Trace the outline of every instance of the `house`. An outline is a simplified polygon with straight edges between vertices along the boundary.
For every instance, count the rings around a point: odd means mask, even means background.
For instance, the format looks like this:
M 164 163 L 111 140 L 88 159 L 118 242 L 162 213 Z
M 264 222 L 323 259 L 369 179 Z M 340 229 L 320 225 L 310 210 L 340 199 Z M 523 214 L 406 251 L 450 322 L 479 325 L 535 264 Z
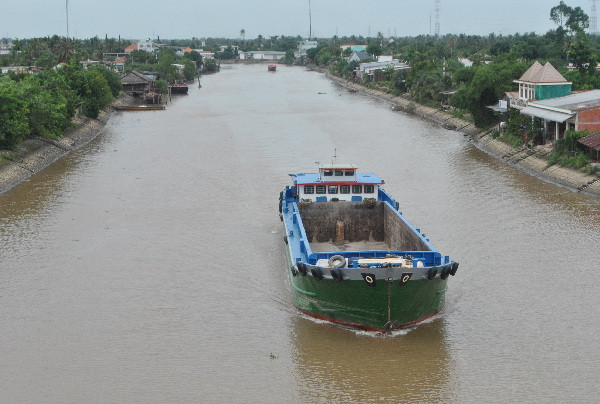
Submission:
M 221 53 L 225 51 L 228 47 L 230 47 L 232 48 L 234 52 L 238 53 L 239 49 L 240 48 L 236 45 L 221 45 L 220 47 L 220 51 Z
M 137 71 L 133 70 L 121 78 L 121 83 L 123 87 L 123 91 L 131 95 L 135 96 L 139 96 L 144 95 L 151 90 L 153 84 L 153 80 L 149 78 L 145 75 Z
M 570 129 L 579 130 L 586 130 L 592 133 L 600 133 L 600 90 L 591 90 L 571 94 L 560 97 L 539 100 L 529 101 L 526 107 L 520 110 L 521 114 L 527 115 L 535 119 L 539 119 L 543 125 L 545 137 L 554 139 L 558 139 L 562 138 L 565 131 Z
M 389 69 L 398 70 L 405 70 L 411 68 L 406 63 L 393 59 L 393 60 L 384 62 L 380 62 L 360 63 L 359 67 L 356 69 L 355 74 L 356 78 L 363 81 L 370 77 L 372 77 L 376 71 Z
M 362 52 L 366 51 L 366 48 L 368 48 L 364 45 L 353 45 L 355 46 L 351 46 L 351 48 L 350 48 L 352 52 Z
M 148 40 L 144 41 L 139 41 L 137 44 L 137 49 L 143 51 L 151 53 L 152 52 L 157 49 L 157 47 L 152 41 Z
M 195 51 L 201 55 L 203 59 L 214 59 L 215 54 L 214 53 L 214 52 L 209 51 L 205 51 L 201 49 L 195 49 Z
M 89 66 L 96 66 L 100 65 L 100 62 L 98 61 L 91 60 L 87 59 L 89 60 L 84 60 L 80 61 L 81 65 L 84 70 L 88 70 L 89 68 Z
M 381 56 L 377 56 L 377 61 L 380 62 L 388 62 L 393 60 L 393 56 L 391 55 L 379 55 Z
M 359 52 L 353 52 L 349 58 L 347 59 L 348 63 L 356 61 L 357 62 L 362 62 L 365 60 L 370 59 L 374 59 L 372 58 L 374 57 L 366 52 L 363 51 Z
M 565 96 L 571 93 L 572 83 L 567 81 L 549 62 L 542 66 L 537 60 L 518 80 L 513 81 L 519 84 L 518 97 L 511 106 L 519 109 L 527 106 L 530 101 L 543 100 Z
M 137 43 L 133 43 L 125 48 L 124 50 L 126 54 L 129 54 L 134 51 L 139 49 L 138 48 Z
M 298 50 L 301 51 L 305 51 L 309 49 L 316 48 L 317 48 L 318 44 L 318 41 L 304 40 L 305 41 L 300 41 L 299 44 Z
M 274 51 L 248 51 L 239 53 L 240 59 L 245 60 L 279 60 L 285 57 L 286 52 Z

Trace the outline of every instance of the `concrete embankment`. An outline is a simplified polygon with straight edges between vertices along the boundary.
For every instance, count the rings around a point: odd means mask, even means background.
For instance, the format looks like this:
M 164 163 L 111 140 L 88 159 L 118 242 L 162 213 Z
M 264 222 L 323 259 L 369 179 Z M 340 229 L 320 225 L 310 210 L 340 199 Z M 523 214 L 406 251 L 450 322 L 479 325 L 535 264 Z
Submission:
M 83 118 L 78 122 L 76 127 L 70 130 L 66 135 L 55 140 L 37 137 L 25 140 L 15 151 L 0 151 L 0 195 L 35 174 L 39 172 L 70 152 L 79 148 L 86 144 L 96 137 L 113 113 L 112 109 L 108 111 L 102 111 L 97 119 Z
M 333 81 L 353 91 L 358 91 L 388 102 L 397 110 L 403 111 L 429 120 L 437 122 L 447 129 L 459 131 L 469 135 L 474 145 L 484 152 L 544 181 L 595 197 L 600 197 L 600 176 L 586 174 L 581 171 L 556 165 L 548 166 L 548 151 L 543 149 L 515 148 L 491 136 L 489 130 L 482 131 L 470 122 L 456 118 L 443 111 L 416 103 L 403 97 L 394 96 L 383 91 L 370 88 L 354 83 L 333 75 L 326 71 L 316 68 L 314 69 L 322 72 Z

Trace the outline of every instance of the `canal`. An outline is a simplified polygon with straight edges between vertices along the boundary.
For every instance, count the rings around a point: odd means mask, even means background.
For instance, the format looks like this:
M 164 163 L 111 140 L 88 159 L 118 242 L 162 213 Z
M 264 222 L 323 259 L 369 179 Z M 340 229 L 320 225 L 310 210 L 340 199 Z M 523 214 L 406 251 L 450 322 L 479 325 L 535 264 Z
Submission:
M 232 65 L 202 79 L 202 87 L 175 99 L 164 112 L 120 113 L 111 119 L 100 137 L 0 197 L 0 402 L 267 402 L 489 402 L 590 401 L 600 393 L 597 372 L 600 362 L 600 262 L 600 201 L 537 180 L 480 152 L 461 134 L 392 110 L 388 104 L 340 88 L 318 73 L 285 66 L 270 74 L 264 65 Z M 457 275 L 449 279 L 445 310 L 429 322 L 384 338 L 309 320 L 293 308 L 277 205 L 279 191 L 289 183 L 288 173 L 315 171 L 315 162 L 330 162 L 336 149 L 339 162 L 350 162 L 385 179 L 385 189 L 399 201 L 405 216 L 428 236 L 439 250 L 461 262 Z

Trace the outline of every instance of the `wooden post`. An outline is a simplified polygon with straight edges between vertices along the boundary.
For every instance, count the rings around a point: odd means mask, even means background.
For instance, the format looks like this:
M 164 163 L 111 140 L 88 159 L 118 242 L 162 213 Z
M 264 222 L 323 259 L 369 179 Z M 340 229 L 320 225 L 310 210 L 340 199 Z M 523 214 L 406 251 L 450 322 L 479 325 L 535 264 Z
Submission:
M 344 223 L 343 221 L 337 221 L 336 226 L 336 242 L 340 243 L 344 241 L 345 236 Z

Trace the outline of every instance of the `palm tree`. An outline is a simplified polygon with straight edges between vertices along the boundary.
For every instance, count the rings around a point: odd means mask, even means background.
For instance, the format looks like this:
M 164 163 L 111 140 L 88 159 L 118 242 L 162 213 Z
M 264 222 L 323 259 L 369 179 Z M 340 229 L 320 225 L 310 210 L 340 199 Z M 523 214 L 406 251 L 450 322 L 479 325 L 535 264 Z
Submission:
M 240 31 L 240 36 L 243 42 L 245 39 L 245 29 L 242 28 Z

